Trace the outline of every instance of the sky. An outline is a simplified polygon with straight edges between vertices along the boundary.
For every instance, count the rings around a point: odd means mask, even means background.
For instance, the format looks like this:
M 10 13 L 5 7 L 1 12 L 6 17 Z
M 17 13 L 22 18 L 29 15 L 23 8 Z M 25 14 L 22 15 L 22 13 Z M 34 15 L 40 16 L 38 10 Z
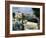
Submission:
M 12 10 L 13 12 L 17 13 L 18 11 L 22 13 L 25 13 L 30 14 L 34 13 L 31 7 L 13 7 Z

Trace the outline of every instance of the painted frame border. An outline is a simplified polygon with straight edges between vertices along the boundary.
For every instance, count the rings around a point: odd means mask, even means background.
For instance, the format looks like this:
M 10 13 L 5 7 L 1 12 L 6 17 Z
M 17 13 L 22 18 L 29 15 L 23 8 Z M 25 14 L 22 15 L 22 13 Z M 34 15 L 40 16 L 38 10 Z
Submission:
M 44 35 L 45 33 L 45 7 L 44 3 L 40 3 L 32 2 L 26 2 L 14 1 L 5 1 L 5 37 L 14 37 L 23 36 L 27 36 L 40 35 Z M 10 4 L 15 4 L 28 5 L 34 5 L 43 6 L 43 23 L 42 21 L 43 24 L 42 33 L 30 33 L 18 34 L 10 34 Z
M 42 17 L 43 13 L 42 10 L 42 6 L 32 5 L 26 5 L 14 4 L 10 4 L 10 33 L 12 34 L 16 34 L 27 33 L 35 33 L 42 32 L 42 20 L 43 22 Z M 30 30 L 26 31 L 28 30 L 20 31 L 12 31 L 12 8 L 15 7 L 27 7 L 36 8 L 40 8 L 40 28 L 37 30 L 32 30 L 34 31 Z

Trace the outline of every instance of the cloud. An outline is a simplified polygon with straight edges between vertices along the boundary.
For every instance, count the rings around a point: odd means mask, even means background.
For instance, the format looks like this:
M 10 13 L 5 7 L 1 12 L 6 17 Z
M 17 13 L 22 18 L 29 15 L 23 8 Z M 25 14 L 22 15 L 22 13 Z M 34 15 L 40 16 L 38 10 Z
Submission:
M 29 7 L 13 7 L 13 10 L 12 11 L 16 13 L 18 12 L 25 13 L 31 14 L 34 13 L 33 9 Z

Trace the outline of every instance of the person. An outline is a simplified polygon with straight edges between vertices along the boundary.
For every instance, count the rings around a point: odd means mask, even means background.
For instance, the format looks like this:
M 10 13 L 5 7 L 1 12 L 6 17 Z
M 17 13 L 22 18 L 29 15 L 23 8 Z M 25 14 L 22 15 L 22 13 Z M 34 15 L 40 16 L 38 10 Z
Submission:
M 15 17 L 14 28 L 13 26 L 14 30 L 24 30 L 24 26 L 22 22 L 21 21 L 22 16 L 21 13 L 17 13 Z

